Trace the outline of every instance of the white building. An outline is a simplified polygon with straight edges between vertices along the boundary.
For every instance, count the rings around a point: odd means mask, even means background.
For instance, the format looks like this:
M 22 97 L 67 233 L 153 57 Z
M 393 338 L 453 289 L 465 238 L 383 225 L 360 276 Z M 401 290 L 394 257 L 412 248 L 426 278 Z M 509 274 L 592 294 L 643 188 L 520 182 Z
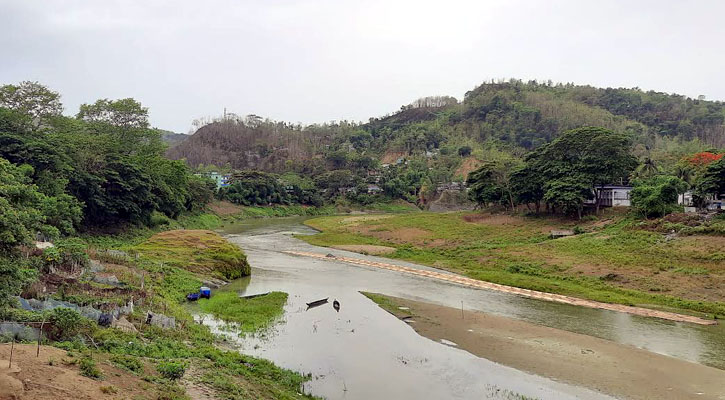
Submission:
M 615 185 L 605 185 L 598 187 L 596 191 L 599 198 L 599 205 L 602 207 L 627 207 L 631 206 L 630 195 L 632 188 L 631 186 Z M 585 204 L 595 205 L 595 199 L 585 200 Z

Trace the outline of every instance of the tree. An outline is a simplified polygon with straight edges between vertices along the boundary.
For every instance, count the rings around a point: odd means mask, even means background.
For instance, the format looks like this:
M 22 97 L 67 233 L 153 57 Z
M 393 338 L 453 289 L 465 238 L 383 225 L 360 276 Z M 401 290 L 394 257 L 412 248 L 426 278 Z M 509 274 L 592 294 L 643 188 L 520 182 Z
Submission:
M 100 99 L 92 104 L 82 104 L 76 118 L 89 122 L 104 123 L 118 127 L 143 129 L 148 128 L 149 124 L 148 119 L 148 108 L 142 106 L 139 102 L 132 98 L 127 98 L 118 100 Z
M 234 174 L 231 179 L 231 184 L 227 187 L 221 188 L 219 192 L 219 196 L 234 203 L 248 205 L 291 204 L 290 198 L 280 180 L 276 175 L 254 170 L 246 170 Z
M 29 267 L 25 264 L 17 257 L 7 257 L 0 255 L 0 309 L 13 305 L 14 301 L 13 296 L 20 295 L 23 287 L 34 280 L 37 275 L 37 271 Z
M 37 82 L 24 81 L 17 85 L 12 84 L 0 86 L 0 106 L 29 116 L 32 121 L 32 126 L 37 129 L 51 117 L 62 115 L 63 107 L 60 101 L 60 95 Z
M 511 189 L 516 202 L 519 204 L 525 204 L 529 209 L 531 203 L 535 203 L 535 210 L 538 215 L 540 209 L 540 204 L 544 197 L 544 181 L 543 176 L 540 172 L 535 170 L 532 166 L 527 164 L 515 170 L 511 174 Z
M 576 184 L 567 192 L 571 194 L 578 193 L 581 182 L 588 182 L 591 192 L 596 193 L 597 188 L 603 185 L 626 180 L 637 164 L 635 157 L 629 152 L 631 142 L 627 136 L 599 127 L 583 127 L 562 133 L 559 137 L 536 152 L 531 158 L 535 168 L 543 173 L 548 181 L 558 180 L 557 187 L 561 189 L 560 185 L 568 182 Z M 595 203 L 597 212 L 599 208 L 599 199 L 597 196 Z M 575 198 L 580 196 L 571 196 Z
M 694 198 L 697 205 L 702 208 L 705 204 L 706 198 L 724 193 L 725 193 L 725 158 L 721 158 L 717 161 L 711 162 L 697 180 L 694 187 Z
M 633 173 L 633 177 L 640 179 L 645 179 L 650 178 L 656 175 L 660 172 L 656 162 L 650 157 L 646 157 L 642 163 L 637 167 Z
M 521 167 L 521 162 L 513 158 L 503 158 L 487 162 L 477 169 L 469 174 L 467 182 L 469 187 L 469 197 L 478 203 L 484 205 L 491 203 L 498 203 L 506 207 L 513 209 L 516 203 L 512 189 L 511 180 L 512 172 Z
M 642 180 L 635 180 L 631 195 L 631 201 L 633 209 L 644 217 L 661 217 L 672 212 L 677 209 L 678 195 L 687 189 L 687 184 L 679 178 L 672 176 L 656 176 L 651 178 Z
M 566 214 L 576 213 L 580 220 L 582 216 L 583 202 L 592 197 L 591 185 L 588 177 L 583 174 L 573 174 L 545 182 L 545 190 L 543 199 L 554 207 L 559 208 Z
M 459 147 L 458 152 L 458 153 L 461 157 L 465 157 L 470 156 L 472 152 L 472 148 L 470 146 L 467 145 Z
M 57 237 L 60 232 L 69 233 L 73 232 L 73 225 L 80 220 L 80 209 L 77 203 L 70 196 L 64 195 L 60 197 L 49 197 L 38 191 L 37 187 L 31 183 L 32 168 L 28 166 L 18 167 L 0 157 L 0 253 L 9 252 L 17 246 L 30 243 L 35 237 L 36 233 L 42 233 L 52 238 Z

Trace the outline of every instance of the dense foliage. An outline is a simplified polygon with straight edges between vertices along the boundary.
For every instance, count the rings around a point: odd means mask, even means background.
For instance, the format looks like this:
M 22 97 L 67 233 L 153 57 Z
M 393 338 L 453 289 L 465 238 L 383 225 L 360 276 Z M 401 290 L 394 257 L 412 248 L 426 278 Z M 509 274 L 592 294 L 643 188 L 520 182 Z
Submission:
M 631 196 L 632 205 L 635 211 L 646 217 L 661 217 L 677 210 L 678 206 L 678 196 L 687 189 L 687 184 L 677 177 L 660 175 L 641 181 L 635 181 Z
M 118 229 L 130 225 L 150 225 L 152 214 L 175 218 L 185 212 L 202 209 L 213 196 L 213 184 L 192 174 L 184 162 L 165 159 L 159 131 L 148 127 L 148 111 L 133 99 L 101 100 L 91 105 L 82 105 L 77 118 L 61 116 L 62 107 L 59 94 L 35 82 L 23 82 L 17 85 L 0 86 L 0 271 L 0 307 L 9 302 L 9 295 L 19 294 L 20 288 L 32 278 L 37 269 L 31 264 L 36 260 L 18 257 L 18 248 L 35 240 L 55 239 L 89 229 Z M 53 268 L 52 262 L 65 262 L 67 250 L 59 247 L 44 254 L 46 267 Z
M 0 97 L 0 152 L 0 157 L 8 161 L 0 161 L 0 173 L 12 180 L 4 191 L 13 190 L 15 194 L 4 193 L 0 200 L 13 202 L 15 211 L 23 214 L 23 206 L 27 209 L 22 216 L 33 232 L 43 231 L 41 222 L 63 234 L 72 233 L 74 229 L 113 224 L 148 224 L 152 213 L 157 211 L 173 218 L 186 211 L 197 209 L 210 199 L 212 192 L 207 182 L 193 175 L 183 162 L 169 160 L 163 157 L 164 146 L 160 139 L 160 133 L 148 126 L 148 111 L 132 98 L 115 101 L 101 100 L 91 105 L 82 105 L 77 118 L 59 116 L 59 95 L 34 83 L 24 82 L 19 85 L 8 85 L 0 88 L 0 93 L 12 93 Z M 35 130 L 30 122 L 42 117 L 45 121 Z M 33 98 L 44 94 L 52 100 L 43 101 Z
M 484 163 L 518 159 L 556 139 L 564 132 L 587 126 L 601 127 L 616 134 L 613 140 L 627 139 L 629 145 L 625 150 L 634 156 L 641 165 L 635 172 L 635 178 L 644 178 L 659 173 L 675 174 L 673 169 L 683 157 L 725 145 L 724 103 L 637 89 L 607 88 L 511 80 L 485 83 L 467 93 L 461 103 L 450 97 L 440 96 L 420 99 L 402 107 L 397 113 L 359 124 L 346 121 L 306 126 L 265 120 L 255 115 L 245 117 L 229 116 L 211 121 L 199 121 L 197 133 L 167 152 L 171 158 L 184 159 L 193 167 L 216 165 L 220 169 L 253 169 L 280 174 L 294 173 L 315 183 L 318 193 L 326 198 L 345 196 L 356 202 L 359 185 L 369 184 L 379 185 L 387 198 L 404 199 L 425 207 L 439 187 L 451 182 L 464 182 L 470 172 Z M 524 202 L 512 193 L 507 193 L 508 203 Z M 544 198 L 542 193 L 531 200 L 531 205 Z M 513 187 L 498 190 L 513 191 Z
M 520 202 L 524 204 L 544 202 L 553 210 L 559 209 L 565 213 L 577 213 L 580 217 L 585 200 L 591 199 L 596 190 L 603 185 L 626 180 L 637 165 L 637 161 L 629 152 L 631 139 L 623 134 L 618 134 L 603 128 L 585 127 L 564 132 L 554 140 L 526 156 L 526 162 L 514 159 L 504 159 L 489 162 L 470 174 L 468 180 L 470 198 L 481 204 L 500 204 L 508 208 L 514 208 Z M 594 200 L 597 207 L 599 198 Z

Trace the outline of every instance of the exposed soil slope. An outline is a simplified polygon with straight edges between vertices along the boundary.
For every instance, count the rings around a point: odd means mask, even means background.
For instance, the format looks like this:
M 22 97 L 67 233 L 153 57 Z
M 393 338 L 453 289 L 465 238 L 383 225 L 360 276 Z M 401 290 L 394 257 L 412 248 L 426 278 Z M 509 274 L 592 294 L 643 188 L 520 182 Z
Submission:
M 14 344 L 12 368 L 8 369 L 8 363 L 11 344 L 0 344 L 0 400 L 48 400 L 71 399 L 129 399 L 133 398 L 146 399 L 156 399 L 156 392 L 139 377 L 114 367 L 107 363 L 98 362 L 98 366 L 104 373 L 104 380 L 96 380 L 81 376 L 77 365 L 62 362 L 69 359 L 65 350 L 41 345 L 40 356 L 36 358 L 36 346 L 27 344 Z M 52 360 L 53 365 L 48 361 Z

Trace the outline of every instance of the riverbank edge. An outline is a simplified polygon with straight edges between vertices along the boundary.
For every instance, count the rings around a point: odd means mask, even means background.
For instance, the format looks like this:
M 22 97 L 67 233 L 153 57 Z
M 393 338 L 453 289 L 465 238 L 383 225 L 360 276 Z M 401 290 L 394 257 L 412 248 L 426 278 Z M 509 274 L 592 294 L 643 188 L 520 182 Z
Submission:
M 413 329 L 420 335 L 443 345 L 452 345 L 480 357 L 520 370 L 575 385 L 589 388 L 612 396 L 636 399 L 681 399 L 690 398 L 719 400 L 725 396 L 725 388 L 718 383 L 725 381 L 725 370 L 689 362 L 602 339 L 476 311 L 465 310 L 367 292 L 360 293 Z
M 302 393 L 304 384 L 311 376 L 276 366 L 270 361 L 246 355 L 225 347 L 224 339 L 213 335 L 208 327 L 196 323 L 186 304 L 185 295 L 198 289 L 207 280 L 223 285 L 215 271 L 195 272 L 185 269 L 183 263 L 184 251 L 175 252 L 174 248 L 182 243 L 166 245 L 164 254 L 136 251 L 158 233 L 177 232 L 187 234 L 202 232 L 215 236 L 232 247 L 246 260 L 243 250 L 216 232 L 185 228 L 212 228 L 218 226 L 219 218 L 212 214 L 185 215 L 165 227 L 131 229 L 120 235 L 109 235 L 87 241 L 90 254 L 108 254 L 109 249 L 126 255 L 113 257 L 112 265 L 125 268 L 143 282 L 139 288 L 138 282 L 126 284 L 130 288 L 146 292 L 143 303 L 125 317 L 134 328 L 132 332 L 100 327 L 88 320 L 81 337 L 68 341 L 47 341 L 48 344 L 104 366 L 123 368 L 129 365 L 141 368 L 130 372 L 148 384 L 148 399 L 188 400 L 199 387 L 205 393 L 216 393 L 225 398 L 294 399 L 298 398 L 315 399 L 316 397 Z M 283 312 L 287 297 L 286 293 L 276 292 L 272 295 L 254 298 L 255 307 L 246 307 L 244 316 L 231 310 L 226 317 L 244 328 L 245 333 L 257 332 L 271 326 Z M 147 310 L 176 319 L 175 327 L 162 329 L 145 323 Z M 167 379 L 161 371 L 168 365 L 181 372 L 182 378 Z M 214 260 L 214 266 L 228 258 L 216 253 L 210 248 L 209 256 L 194 261 Z M 21 313 L 22 321 L 32 321 L 43 316 L 32 313 Z
M 692 300 L 631 289 L 622 288 L 597 282 L 596 287 L 591 287 L 587 284 L 568 277 L 548 276 L 535 276 L 540 281 L 550 282 L 546 290 L 542 290 L 537 285 L 526 281 L 511 279 L 505 271 L 488 271 L 487 279 L 470 276 L 469 272 L 443 268 L 439 265 L 416 257 L 415 248 L 410 245 L 393 243 L 354 233 L 335 233 L 335 240 L 327 236 L 334 234 L 315 218 L 304 221 L 305 225 L 321 233 L 313 235 L 299 235 L 295 237 L 312 245 L 339 249 L 340 245 L 359 245 L 388 246 L 397 250 L 380 256 L 393 260 L 401 260 L 428 266 L 445 271 L 461 274 L 470 278 L 496 284 L 566 296 L 604 303 L 624 305 L 693 316 L 705 320 L 716 321 L 725 318 L 725 303 Z M 370 253 L 363 251 L 356 251 L 364 256 Z M 384 217 L 398 214 L 379 214 Z M 333 218 L 333 215 L 321 218 Z M 340 238 L 344 239 L 341 243 Z

